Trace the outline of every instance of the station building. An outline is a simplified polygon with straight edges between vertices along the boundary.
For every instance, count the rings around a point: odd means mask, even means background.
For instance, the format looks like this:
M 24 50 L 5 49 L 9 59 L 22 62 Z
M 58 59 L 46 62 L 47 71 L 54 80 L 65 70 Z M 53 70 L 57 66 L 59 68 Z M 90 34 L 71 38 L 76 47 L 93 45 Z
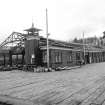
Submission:
M 0 49 L 0 65 L 6 66 L 9 65 L 11 66 L 16 65 L 35 65 L 36 67 L 40 66 L 42 67 L 46 67 L 47 65 L 47 42 L 46 38 L 43 37 L 39 35 L 39 31 L 40 33 L 41 29 L 35 28 L 32 24 L 32 27 L 28 29 L 24 30 L 25 32 L 26 30 L 26 34 L 22 34 L 20 35 L 24 36 L 23 40 L 23 46 L 16 46 L 8 48 L 2 47 Z M 84 59 L 84 63 L 89 64 L 89 63 L 93 63 L 104 62 L 105 60 L 105 48 L 104 46 L 102 47 L 85 44 L 73 43 L 69 43 L 57 40 L 49 39 L 49 64 L 51 68 L 55 68 L 69 66 L 73 66 L 80 65 L 80 64 Z M 85 55 L 84 52 L 84 47 L 85 49 Z

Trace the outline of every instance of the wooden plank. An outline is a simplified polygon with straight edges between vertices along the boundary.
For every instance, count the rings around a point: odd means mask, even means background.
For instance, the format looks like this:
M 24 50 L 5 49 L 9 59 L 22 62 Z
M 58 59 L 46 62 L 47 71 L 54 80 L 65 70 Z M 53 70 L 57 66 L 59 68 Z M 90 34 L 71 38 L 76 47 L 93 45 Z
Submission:
M 4 105 L 8 104 L 6 105 L 34 105 L 36 104 L 32 104 L 34 103 L 28 100 L 25 100 L 17 98 L 5 96 L 0 95 L 0 102 L 5 104 L 2 104 Z
M 81 105 L 91 105 L 89 104 L 93 103 L 94 100 L 102 94 L 105 90 L 105 82 L 103 85 L 99 87 L 99 88 L 88 97 L 83 101 Z
M 20 79 L 7 81 L 2 82 L 4 83 L 0 83 L 1 85 L 0 90 L 2 90 L 2 91 L 11 89 L 24 86 L 26 85 L 33 84 L 33 83 L 38 84 L 40 82 L 41 83 L 45 80 L 37 80 L 34 78 L 30 78 L 30 80 L 28 79 L 24 79 L 22 78 Z M 6 85 L 4 88 L 5 83 Z
M 53 82 L 53 79 L 52 81 L 50 80 L 48 81 L 38 82 L 37 84 L 33 82 L 31 84 L 31 82 L 25 85 L 15 88 L 8 89 L 4 91 L 2 91 L 2 93 L 10 95 L 13 94 L 17 94 L 21 93 L 25 91 L 27 91 L 31 89 L 37 89 L 38 91 L 47 87 L 45 86 L 48 86 L 48 83 L 51 88 L 52 86 L 55 87 L 53 85 L 51 86 L 49 83 Z M 45 84 L 45 85 L 44 86 L 44 84 Z
M 102 105 L 105 105 L 105 99 L 104 102 L 103 101 Z
M 63 101 L 60 102 L 59 105 L 70 105 L 68 104 L 73 105 L 77 105 L 75 104 L 79 103 L 87 97 L 98 88 L 102 85 L 103 85 L 104 82 L 105 81 L 101 82 L 97 84 L 98 83 L 93 83 L 81 89 L 77 92 L 72 95 Z
M 47 104 L 47 102 L 52 104 L 52 103 L 64 105 L 70 104 L 75 105 L 79 103 L 80 102 L 85 101 L 87 97 L 89 98 L 91 94 L 95 93 L 97 96 L 94 100 L 99 96 L 101 96 L 102 92 L 103 89 L 96 93 L 94 91 L 100 87 L 102 84 L 102 87 L 105 80 L 104 74 L 105 76 L 105 71 L 103 70 L 96 70 L 96 66 L 91 68 L 92 65 L 91 64 L 88 68 L 83 67 L 83 70 L 81 69 L 70 71 L 55 72 L 47 73 L 42 73 L 16 72 L 14 71 L 10 72 L 6 72 L 0 73 L 0 78 L 1 78 L 0 82 L 0 86 L 1 86 L 2 85 L 3 87 L 2 88 L 0 87 L 0 94 L 1 93 L 9 95 L 9 96 L 18 98 L 30 100 L 34 102 L 35 100 L 39 100 L 39 102 Z M 3 90 L 2 92 L 3 88 L 4 86 L 4 92 Z M 92 96 L 94 97 L 94 95 Z
M 65 87 L 61 88 L 63 87 L 59 87 L 58 92 L 60 91 L 60 93 L 52 96 L 53 97 L 47 97 L 47 99 L 44 95 L 41 97 L 39 97 L 40 102 L 40 104 L 42 99 L 43 100 L 44 100 L 45 103 L 46 101 L 46 105 L 48 103 L 53 104 L 61 102 L 67 98 L 69 97 L 71 98 L 69 98 L 69 101 L 78 97 L 79 96 L 80 97 L 81 96 L 81 98 L 86 97 L 88 95 L 89 95 L 89 92 L 91 93 L 91 92 L 96 90 L 94 89 L 97 88 L 100 86 L 101 83 L 102 85 L 102 82 L 100 82 L 105 80 L 105 77 L 103 80 L 103 78 L 97 81 L 99 81 L 100 84 L 95 83 L 93 83 L 95 84 L 91 83 L 90 87 L 88 86 L 84 88 L 82 88 L 82 89 L 78 87 L 78 89 L 73 88 L 75 89 L 73 90 L 72 88 L 71 90 L 70 83 L 67 88 L 67 86 L 64 88 Z M 33 101 L 35 102 L 35 99 L 37 103 L 37 99 L 34 98 L 36 97 L 33 97 Z M 87 92 L 90 88 L 92 88 L 93 87 L 93 89 L 91 89 L 92 90 L 88 92 L 88 93 L 87 95 Z M 66 105 L 64 102 L 62 105 Z M 57 88 L 55 91 L 57 92 Z M 42 101 L 42 104 L 44 102 Z M 80 95 L 82 94 L 82 96 Z M 73 97 L 70 97 L 70 96 L 71 96 Z M 94 87 L 95 85 L 95 88 Z
M 95 99 L 92 103 L 92 104 L 101 105 L 102 105 L 105 100 L 105 91 Z M 104 88 L 104 90 L 105 90 L 105 89 Z

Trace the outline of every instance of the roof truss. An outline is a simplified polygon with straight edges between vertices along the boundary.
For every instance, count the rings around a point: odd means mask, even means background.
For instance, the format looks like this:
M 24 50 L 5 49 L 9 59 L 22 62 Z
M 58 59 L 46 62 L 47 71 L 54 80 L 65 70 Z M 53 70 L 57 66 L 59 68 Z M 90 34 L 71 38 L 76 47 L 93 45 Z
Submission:
M 24 40 L 25 38 L 23 34 L 18 32 L 12 32 L 12 34 L 8 37 L 0 44 L 0 48 L 2 48 L 8 46 L 19 46 L 24 45 Z

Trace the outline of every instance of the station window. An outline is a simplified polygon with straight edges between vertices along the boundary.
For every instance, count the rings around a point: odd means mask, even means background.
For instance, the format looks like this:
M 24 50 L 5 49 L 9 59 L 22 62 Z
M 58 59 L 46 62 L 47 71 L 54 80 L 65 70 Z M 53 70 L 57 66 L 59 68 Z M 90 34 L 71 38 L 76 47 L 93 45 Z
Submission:
M 43 53 L 43 63 L 47 63 L 47 52 L 45 50 Z
M 72 53 L 71 51 L 68 55 L 68 63 L 71 62 L 72 62 Z
M 69 62 L 72 62 L 72 56 L 70 54 L 69 58 Z
M 76 60 L 80 60 L 80 53 L 78 51 L 76 54 Z
M 56 52 L 55 55 L 55 63 L 61 63 L 62 61 L 62 53 L 60 52 Z

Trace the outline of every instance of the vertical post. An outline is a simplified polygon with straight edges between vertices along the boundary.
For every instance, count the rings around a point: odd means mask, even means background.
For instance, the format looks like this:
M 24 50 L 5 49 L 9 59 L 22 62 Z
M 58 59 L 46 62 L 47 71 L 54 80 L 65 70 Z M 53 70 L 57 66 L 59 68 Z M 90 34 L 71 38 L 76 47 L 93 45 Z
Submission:
M 32 17 L 32 28 L 34 28 L 34 24 L 33 19 Z M 34 30 L 32 30 L 32 35 L 34 35 Z
M 4 67 L 6 62 L 5 57 L 5 53 L 4 55 Z
M 84 35 L 84 31 L 83 33 L 83 51 L 84 61 L 84 65 L 85 63 L 85 42 Z
M 9 55 L 9 65 L 12 66 L 12 52 L 10 50 Z
M 13 33 L 12 35 L 12 48 L 13 46 Z
M 49 37 L 48 28 L 48 15 L 47 11 L 48 12 L 46 7 L 46 29 L 47 41 L 47 67 L 49 70 L 49 44 L 48 35 Z
M 24 64 L 24 59 L 25 53 L 23 49 L 22 58 L 22 62 L 20 63 Z
M 16 66 L 18 66 L 18 54 L 16 54 Z

